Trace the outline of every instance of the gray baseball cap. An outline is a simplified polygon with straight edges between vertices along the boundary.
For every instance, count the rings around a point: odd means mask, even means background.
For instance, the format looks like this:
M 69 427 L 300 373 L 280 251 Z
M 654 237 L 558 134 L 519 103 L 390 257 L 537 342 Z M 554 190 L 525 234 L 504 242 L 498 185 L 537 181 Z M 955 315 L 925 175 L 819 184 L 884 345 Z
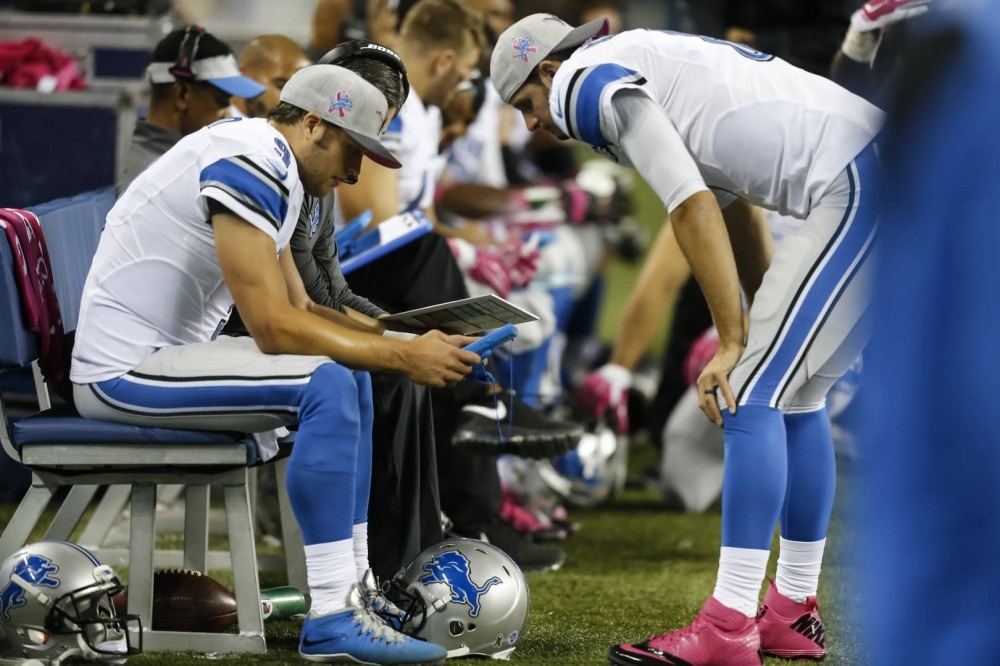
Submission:
M 299 70 L 290 78 L 281 91 L 280 100 L 309 112 L 315 112 L 324 120 L 342 129 L 363 148 L 367 156 L 380 165 L 395 169 L 402 165 L 381 143 L 380 138 L 386 127 L 388 107 L 384 95 L 374 86 L 352 71 L 333 65 L 312 65 Z
M 531 15 L 515 23 L 501 34 L 494 49 L 491 60 L 490 78 L 504 102 L 509 103 L 512 97 L 525 82 L 538 64 L 550 54 L 578 46 L 592 38 L 607 35 L 610 30 L 608 18 L 603 17 L 574 28 L 561 19 L 551 14 L 540 13 Z

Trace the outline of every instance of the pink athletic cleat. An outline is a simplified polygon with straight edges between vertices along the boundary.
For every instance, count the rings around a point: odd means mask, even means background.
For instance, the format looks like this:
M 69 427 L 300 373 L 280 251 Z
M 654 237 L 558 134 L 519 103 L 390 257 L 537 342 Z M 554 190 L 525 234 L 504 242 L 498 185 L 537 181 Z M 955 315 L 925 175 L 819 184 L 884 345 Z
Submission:
M 811 596 L 803 603 L 799 603 L 781 594 L 772 580 L 758 613 L 758 624 L 762 652 L 766 655 L 789 659 L 819 661 L 826 657 L 825 631 L 816 598 Z
M 762 664 L 762 656 L 760 650 L 760 638 L 755 620 L 721 604 L 714 597 L 710 597 L 692 624 L 671 633 L 653 636 L 643 643 L 614 645 L 608 651 L 609 662 L 620 666 L 645 665 L 652 666 L 755 666 Z

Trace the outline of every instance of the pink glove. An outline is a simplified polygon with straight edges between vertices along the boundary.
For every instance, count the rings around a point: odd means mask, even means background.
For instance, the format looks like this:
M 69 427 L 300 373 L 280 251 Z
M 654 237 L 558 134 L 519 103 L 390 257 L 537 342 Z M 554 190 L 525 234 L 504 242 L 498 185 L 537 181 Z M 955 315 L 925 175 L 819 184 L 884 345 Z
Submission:
M 858 32 L 870 32 L 919 15 L 927 11 L 930 0 L 870 0 L 866 4 L 856 11 L 851 18 L 852 25 Z
M 490 287 L 498 295 L 505 298 L 510 294 L 512 281 L 510 271 L 506 263 L 500 253 L 492 249 L 482 246 L 476 246 L 476 260 L 469 273 L 471 278 Z
M 619 434 L 629 434 L 628 403 L 628 391 L 631 383 L 632 373 L 625 367 L 610 363 L 589 374 L 579 388 L 577 393 L 581 403 L 599 420 L 604 418 L 607 411 L 611 408 L 614 419 L 614 427 Z
M 717 330 L 713 327 L 708 329 L 696 339 L 685 358 L 683 369 L 685 384 L 689 386 L 695 385 L 699 376 L 717 351 L 719 342 Z
M 525 243 L 519 239 L 513 239 L 499 249 L 499 253 L 508 270 L 512 287 L 523 288 L 529 285 L 537 273 L 540 253 L 533 243 Z
M 562 195 L 562 206 L 568 223 L 579 223 L 604 220 L 608 215 L 608 201 L 599 197 L 582 187 L 574 180 L 566 180 L 559 184 Z

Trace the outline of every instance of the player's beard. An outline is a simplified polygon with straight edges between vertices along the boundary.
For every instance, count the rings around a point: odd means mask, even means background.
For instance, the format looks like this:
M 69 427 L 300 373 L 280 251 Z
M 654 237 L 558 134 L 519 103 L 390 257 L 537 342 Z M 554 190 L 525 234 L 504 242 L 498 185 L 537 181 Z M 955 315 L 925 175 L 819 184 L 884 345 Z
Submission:
M 333 185 L 328 177 L 319 176 L 311 173 L 299 174 L 306 194 L 320 198 L 326 197 L 333 188 Z

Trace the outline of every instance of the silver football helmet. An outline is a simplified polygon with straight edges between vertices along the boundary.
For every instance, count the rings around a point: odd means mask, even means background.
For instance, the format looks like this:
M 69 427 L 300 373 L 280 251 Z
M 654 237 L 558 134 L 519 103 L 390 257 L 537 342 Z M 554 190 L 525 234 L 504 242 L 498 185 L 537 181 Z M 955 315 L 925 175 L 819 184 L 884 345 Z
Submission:
M 524 627 L 529 609 L 529 591 L 524 575 L 512 559 L 497 547 L 478 540 L 459 538 L 438 543 L 421 552 L 410 565 L 396 576 L 394 582 L 404 600 L 400 605 L 405 611 L 404 632 L 445 647 L 449 658 L 470 655 L 484 656 L 496 659 L 508 659 L 515 649 Z
M 627 468 L 627 439 L 618 437 L 606 423 L 599 423 L 582 436 L 576 448 L 551 460 L 551 469 L 557 473 L 556 477 L 551 476 L 548 469 L 539 469 L 544 480 L 550 487 L 573 505 L 587 507 L 599 504 L 608 499 L 614 491 L 622 489 Z
M 512 456 L 501 456 L 498 465 L 501 480 L 505 487 L 522 498 L 527 509 L 551 516 L 554 507 L 565 501 L 575 506 L 588 507 L 600 504 L 623 487 L 627 465 L 628 447 L 627 438 L 619 437 L 607 424 L 599 423 L 584 433 L 575 449 L 552 459 L 531 460 Z
M 110 566 L 103 565 L 87 550 L 73 543 L 58 541 L 45 541 L 25 546 L 0 563 L 0 662 L 31 660 L 55 666 L 72 657 L 109 664 L 121 664 L 131 655 L 141 651 L 141 625 L 138 616 L 119 616 L 115 610 L 111 597 L 122 589 L 120 581 Z M 139 647 L 132 647 L 129 634 L 129 627 L 139 630 Z

